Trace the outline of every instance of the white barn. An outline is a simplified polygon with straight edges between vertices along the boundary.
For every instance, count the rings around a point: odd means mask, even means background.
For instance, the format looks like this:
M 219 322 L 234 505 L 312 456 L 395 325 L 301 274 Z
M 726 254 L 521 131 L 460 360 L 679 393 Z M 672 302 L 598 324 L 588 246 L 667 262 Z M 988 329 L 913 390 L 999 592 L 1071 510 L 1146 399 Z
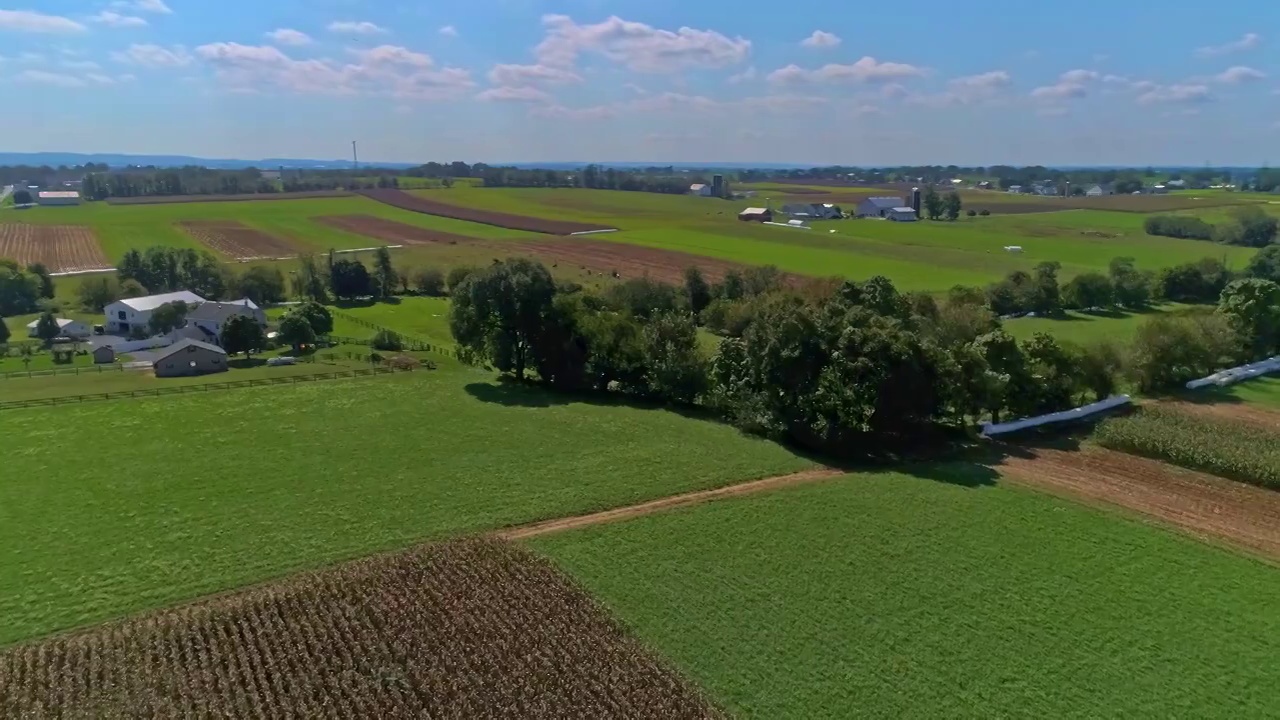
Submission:
M 918 220 L 917 212 L 912 208 L 903 206 L 893 208 L 886 212 L 885 218 L 891 221 L 904 222 L 913 222 Z
M 696 196 L 706 197 L 710 197 L 712 193 L 712 189 L 709 185 L 703 184 L 692 184 L 689 189 L 689 193 Z
M 891 210 L 904 206 L 905 202 L 902 197 L 868 197 L 859 202 L 855 211 L 857 217 L 871 217 L 886 218 Z
M 135 327 L 140 326 L 144 328 L 148 326 L 152 312 L 163 304 L 182 301 L 191 307 L 206 302 L 203 298 L 189 291 L 180 291 L 170 293 L 134 298 L 126 298 L 107 305 L 104 309 L 106 331 L 115 334 L 127 334 Z
M 91 336 L 91 330 L 87 324 L 74 320 L 62 318 L 56 318 L 60 333 L 60 336 L 81 339 Z M 28 337 L 34 338 L 37 337 L 37 328 L 39 323 L 39 319 L 31 322 L 26 325 Z

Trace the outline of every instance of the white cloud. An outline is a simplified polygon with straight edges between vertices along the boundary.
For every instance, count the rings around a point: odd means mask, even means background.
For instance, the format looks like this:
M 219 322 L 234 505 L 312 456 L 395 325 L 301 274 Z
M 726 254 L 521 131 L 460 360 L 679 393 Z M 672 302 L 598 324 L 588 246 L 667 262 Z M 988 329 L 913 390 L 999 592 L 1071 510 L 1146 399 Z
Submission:
M 1137 102 L 1144 105 L 1163 104 L 1192 104 L 1208 102 L 1212 99 L 1209 89 L 1206 85 L 1198 84 L 1178 84 L 1167 86 L 1149 84 L 1143 84 L 1143 92 L 1137 98 Z
M 548 103 L 552 101 L 552 96 L 543 90 L 530 87 L 496 87 L 483 91 L 475 96 L 476 100 L 494 102 L 514 102 L 537 103 Z
M 439 28 L 438 33 L 439 35 L 447 37 L 457 37 L 459 34 L 456 28 L 452 25 L 446 25 Z
M 1201 57 L 1212 57 L 1250 50 L 1259 46 L 1261 42 L 1261 36 L 1255 33 L 1246 33 L 1239 39 L 1215 46 L 1205 46 L 1197 49 L 1196 54 Z
M 50 34 L 68 34 L 84 32 L 87 28 L 82 24 L 65 17 L 45 14 L 33 11 L 17 10 L 0 10 L 0 30 L 6 30 L 18 32 Z
M 385 45 L 366 50 L 350 50 L 357 62 L 343 64 L 327 59 L 297 60 L 270 46 L 247 46 L 236 43 L 221 42 L 200 46 L 194 51 L 198 57 L 213 66 L 219 80 L 232 92 L 284 91 L 305 94 L 358 95 L 423 100 L 434 100 L 460 97 L 476 85 L 467 70 L 449 67 L 438 68 L 430 56 L 401 47 Z
M 778 113 L 790 113 L 805 112 L 829 103 L 826 98 L 800 95 L 773 95 L 721 101 L 707 97 L 671 92 L 665 92 L 608 104 L 575 108 L 558 105 L 550 105 L 532 110 L 535 115 L 576 120 L 597 120 L 644 113 L 684 115 L 694 113 L 716 113 L 729 114 L 751 110 L 761 110 Z
M 915 104 L 938 107 L 961 105 L 976 105 L 995 100 L 1011 85 L 1012 79 L 1008 71 L 998 70 L 979 74 L 959 77 L 948 81 L 946 91 L 937 94 L 907 95 L 906 100 Z
M 745 71 L 733 75 L 728 78 L 728 84 L 738 84 L 746 82 L 752 82 L 756 80 L 758 74 L 755 66 L 750 66 Z
M 644 88 L 634 83 L 627 83 L 623 85 L 623 88 L 629 90 L 638 95 L 645 95 L 649 92 Z
M 1051 85 L 1037 87 L 1032 90 L 1031 97 L 1038 100 L 1053 102 L 1082 98 L 1088 95 L 1088 85 L 1093 82 L 1102 79 L 1101 74 L 1095 71 L 1083 69 L 1074 69 L 1061 74 L 1057 82 Z
M 172 14 L 172 10 L 167 6 L 164 0 L 116 0 L 109 5 L 115 9 L 136 11 L 157 14 Z
M 568 70 L 544 65 L 530 65 L 500 64 L 493 66 L 488 75 L 488 79 L 492 84 L 501 86 L 550 85 L 560 85 L 583 82 L 583 78 L 579 75 Z
M 305 33 L 294 29 L 286 28 L 282 28 L 266 33 L 265 37 L 280 44 L 290 46 L 300 46 L 307 45 L 313 42 L 313 39 Z
M 67 69 L 81 71 L 96 71 L 101 70 L 100 64 L 90 60 L 64 60 L 59 63 L 60 66 Z
M 1213 78 L 1216 82 L 1227 84 L 1240 84 L 1262 80 L 1266 78 L 1266 74 L 1256 69 L 1245 66 L 1234 66 L 1217 75 Z
M 807 48 L 816 49 L 832 48 L 840 45 L 842 41 L 840 37 L 832 33 L 819 30 L 815 30 L 809 37 L 801 41 L 800 45 Z
M 890 62 L 880 62 L 869 56 L 865 56 L 851 65 L 829 64 L 814 70 L 805 69 L 793 64 L 774 71 L 766 77 L 769 82 L 782 85 L 812 83 L 843 83 L 858 84 L 890 81 L 922 76 L 926 73 L 922 68 L 907 64 Z
M 18 82 L 68 88 L 83 87 L 87 85 L 86 81 L 76 76 L 39 70 L 26 70 L 17 74 L 15 78 Z
M 643 23 L 627 21 L 614 15 L 598 24 L 580 25 L 565 15 L 543 15 L 543 22 L 548 34 L 533 52 L 541 64 L 557 67 L 573 67 L 580 54 L 595 53 L 638 72 L 655 73 L 668 73 L 696 67 L 713 68 L 725 67 L 742 62 L 750 54 L 751 42 L 742 38 L 730 38 L 716 31 L 682 27 L 674 31 L 654 28 Z
M 104 10 L 98 14 L 89 18 L 93 22 L 115 28 L 143 27 L 149 25 L 145 19 L 140 17 L 123 15 L 109 10 Z
M 367 35 L 384 34 L 389 31 L 371 22 L 365 21 L 336 21 L 328 25 L 328 30 L 332 32 L 339 33 L 359 35 Z
M 111 53 L 113 60 L 123 63 L 155 68 L 187 66 L 193 60 L 182 46 L 175 46 L 168 48 L 152 44 L 133 44 L 125 51 Z

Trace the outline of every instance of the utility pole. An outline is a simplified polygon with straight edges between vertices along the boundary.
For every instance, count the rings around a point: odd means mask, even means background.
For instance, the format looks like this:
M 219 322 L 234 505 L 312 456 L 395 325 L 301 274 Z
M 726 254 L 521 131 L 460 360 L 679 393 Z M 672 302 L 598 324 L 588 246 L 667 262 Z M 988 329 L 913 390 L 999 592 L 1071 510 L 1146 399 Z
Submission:
M 357 141 L 353 140 L 352 142 L 353 164 L 353 169 L 358 173 L 359 166 L 358 164 L 357 145 Z

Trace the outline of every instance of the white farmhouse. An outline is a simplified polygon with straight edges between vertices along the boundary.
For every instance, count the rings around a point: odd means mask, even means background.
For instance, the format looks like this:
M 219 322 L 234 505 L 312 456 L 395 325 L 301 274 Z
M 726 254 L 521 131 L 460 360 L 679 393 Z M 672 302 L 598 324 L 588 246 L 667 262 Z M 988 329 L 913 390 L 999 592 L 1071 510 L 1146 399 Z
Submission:
M 1114 187 L 1110 184 L 1096 184 L 1091 186 L 1085 191 L 1085 195 L 1089 197 L 1096 197 L 1114 195 Z
M 188 327 L 193 326 L 202 331 L 205 341 L 220 345 L 221 331 L 231 319 L 238 316 L 244 316 L 252 318 L 261 326 L 265 328 L 267 324 L 265 313 L 249 299 L 227 302 L 205 301 L 186 315 Z
M 69 319 L 61 318 L 57 318 L 56 321 L 59 328 L 60 336 L 80 339 L 89 337 L 91 333 L 89 326 L 81 322 Z M 28 337 L 34 338 L 37 337 L 37 328 L 39 323 L 39 319 L 31 322 L 26 325 Z
M 710 197 L 712 194 L 712 188 L 707 184 L 690 184 L 689 193 L 696 196 L 705 197 Z
M 199 305 L 205 302 L 203 298 L 189 291 L 179 291 L 170 293 L 133 298 L 123 299 L 107 305 L 104 309 L 106 331 L 113 334 L 127 334 L 135 327 L 147 328 L 153 311 L 162 305 L 182 300 L 189 306 Z

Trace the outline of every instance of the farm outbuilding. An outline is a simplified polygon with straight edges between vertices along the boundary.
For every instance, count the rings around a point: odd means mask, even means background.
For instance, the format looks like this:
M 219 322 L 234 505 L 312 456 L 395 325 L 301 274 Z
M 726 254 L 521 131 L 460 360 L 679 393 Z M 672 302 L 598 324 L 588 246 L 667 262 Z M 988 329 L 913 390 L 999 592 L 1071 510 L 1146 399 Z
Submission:
M 764 222 L 773 220 L 773 213 L 769 208 L 750 207 L 745 209 L 738 214 L 739 221 L 751 221 Z
M 153 363 L 155 377 L 177 377 L 202 375 L 228 371 L 227 354 L 223 349 L 205 342 L 187 339 L 174 344 L 163 350 Z
M 126 334 L 134 327 L 147 327 L 153 311 L 164 304 L 178 301 L 182 301 L 192 308 L 204 302 L 203 298 L 189 291 L 180 291 L 170 293 L 134 298 L 126 298 L 107 305 L 104 309 L 107 332 Z
M 914 222 L 918 220 L 917 212 L 912 208 L 903 206 L 904 207 L 895 207 L 886 212 L 885 218 L 891 221 L 902 222 Z
M 91 333 L 89 326 L 81 322 L 69 319 L 61 318 L 56 319 L 59 330 L 59 336 L 77 339 L 81 339 L 89 337 Z M 30 322 L 26 325 L 28 336 L 32 338 L 37 337 L 37 328 L 40 320 Z
M 712 187 L 706 184 L 692 184 L 689 189 L 689 193 L 696 196 L 709 197 L 712 195 Z
M 41 191 L 36 194 L 36 200 L 39 205 L 44 206 L 62 206 L 79 205 L 81 201 L 80 193 L 75 191 Z
M 883 218 L 887 217 L 889 212 L 895 208 L 903 207 L 905 203 L 902 197 L 869 197 L 860 201 L 855 211 L 855 216 L 864 218 L 868 217 Z
M 93 348 L 92 355 L 94 364 L 107 364 L 114 363 L 116 357 L 114 349 L 110 346 L 105 345 Z

